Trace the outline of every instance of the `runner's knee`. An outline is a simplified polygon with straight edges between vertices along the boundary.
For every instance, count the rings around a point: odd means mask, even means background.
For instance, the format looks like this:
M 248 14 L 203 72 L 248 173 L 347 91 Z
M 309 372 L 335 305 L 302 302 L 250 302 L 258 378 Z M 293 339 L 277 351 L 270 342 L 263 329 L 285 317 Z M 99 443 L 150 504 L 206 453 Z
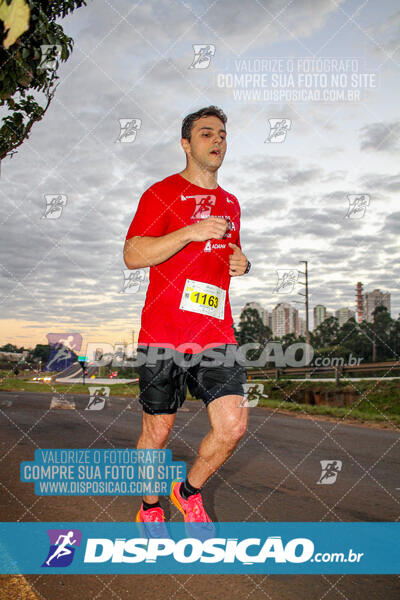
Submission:
M 237 443 L 244 435 L 246 431 L 247 427 L 246 421 L 242 419 L 238 419 L 233 416 L 228 417 L 226 419 L 216 427 L 214 429 L 219 438 L 220 438 L 226 442 Z
M 145 422 L 143 428 L 143 433 L 146 439 L 150 441 L 156 447 L 162 447 L 166 442 L 172 429 L 172 425 L 166 420 L 160 419 L 158 415 L 155 419 L 149 419 L 148 422 Z

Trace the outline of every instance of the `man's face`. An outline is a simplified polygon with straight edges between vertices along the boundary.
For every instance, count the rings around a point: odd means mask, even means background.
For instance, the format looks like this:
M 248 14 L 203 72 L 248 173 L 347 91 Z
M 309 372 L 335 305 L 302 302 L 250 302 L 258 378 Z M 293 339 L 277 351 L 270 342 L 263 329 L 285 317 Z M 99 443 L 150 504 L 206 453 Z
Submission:
M 207 170 L 216 171 L 222 164 L 226 151 L 226 133 L 225 126 L 221 120 L 215 116 L 205 116 L 197 120 L 193 123 L 190 142 L 183 138 L 182 144 L 187 154 L 189 162 L 191 159 L 202 168 Z

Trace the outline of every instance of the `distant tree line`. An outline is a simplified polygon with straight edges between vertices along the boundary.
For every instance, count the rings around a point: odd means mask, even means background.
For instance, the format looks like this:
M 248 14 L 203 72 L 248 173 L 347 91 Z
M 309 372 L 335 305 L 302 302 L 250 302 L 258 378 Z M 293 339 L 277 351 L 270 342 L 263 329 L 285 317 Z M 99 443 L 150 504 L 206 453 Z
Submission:
M 400 319 L 392 319 L 385 306 L 378 306 L 373 312 L 374 322 L 364 321 L 358 324 L 353 317 L 339 327 L 339 320 L 332 316 L 322 322 L 314 331 L 310 332 L 310 342 L 314 351 L 314 358 L 327 356 L 334 357 L 343 357 L 346 361 L 351 353 L 353 357 L 362 358 L 363 362 L 400 360 Z M 263 348 L 267 342 L 276 341 L 280 342 L 284 350 L 292 344 L 306 341 L 305 336 L 296 336 L 293 332 L 282 337 L 274 337 L 270 328 L 264 325 L 257 310 L 249 307 L 242 311 L 237 330 L 234 326 L 235 336 L 239 345 L 250 343 L 259 343 Z M 260 355 L 262 350 L 249 350 L 248 357 L 254 360 Z

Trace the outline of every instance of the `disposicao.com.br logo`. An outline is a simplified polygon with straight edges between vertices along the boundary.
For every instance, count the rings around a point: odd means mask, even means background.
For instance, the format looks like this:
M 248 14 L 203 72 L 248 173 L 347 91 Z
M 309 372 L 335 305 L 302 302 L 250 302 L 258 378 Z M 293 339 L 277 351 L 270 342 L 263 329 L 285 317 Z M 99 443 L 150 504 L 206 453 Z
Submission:
M 0 574 L 22 573 L 37 574 L 54 573 L 85 574 L 146 574 L 150 573 L 237 574 L 241 573 L 308 574 L 326 573 L 357 574 L 399 574 L 400 522 L 276 522 L 214 523 L 211 529 L 208 523 L 191 523 L 189 536 L 186 522 L 170 522 L 151 532 L 130 522 L 79 522 L 69 523 L 8 522 L 0 524 Z
M 120 538 L 116 539 L 92 538 L 87 540 L 84 558 L 84 563 L 136 563 L 147 562 L 156 563 L 159 558 L 172 557 L 177 563 L 233 563 L 237 562 L 247 565 L 263 563 L 270 559 L 278 563 L 304 563 L 308 561 L 325 562 L 359 562 L 364 553 L 357 553 L 350 549 L 347 556 L 343 553 L 314 553 L 314 542 L 307 538 L 293 538 L 284 545 L 281 536 L 270 536 L 263 541 L 262 538 L 249 538 L 241 540 L 230 538 L 211 538 L 203 541 L 195 538 L 187 538 L 175 541 L 170 538 Z

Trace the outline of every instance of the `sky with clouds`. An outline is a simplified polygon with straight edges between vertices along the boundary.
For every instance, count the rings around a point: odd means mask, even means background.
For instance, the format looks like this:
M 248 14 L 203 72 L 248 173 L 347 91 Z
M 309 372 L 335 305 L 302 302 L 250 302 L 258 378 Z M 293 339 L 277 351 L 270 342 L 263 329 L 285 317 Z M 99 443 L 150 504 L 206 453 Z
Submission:
M 49 110 L 14 157 L 1 162 L 0 342 L 29 346 L 46 342 L 48 332 L 81 332 L 85 342 L 131 342 L 132 329 L 137 339 L 149 272 L 136 293 L 122 293 L 124 264 L 122 253 L 125 236 L 142 192 L 153 183 L 182 170 L 186 164 L 180 142 L 180 129 L 183 116 L 211 103 L 222 107 L 228 117 L 228 150 L 219 173 L 219 184 L 238 197 L 242 209 L 241 245 L 254 266 L 248 275 L 231 279 L 230 298 L 235 321 L 246 302 L 257 301 L 270 311 L 278 302 L 300 301 L 298 283 L 291 294 L 276 293 L 278 269 L 302 269 L 301 260 L 308 260 L 311 309 L 320 302 L 332 310 L 347 306 L 354 310 L 356 282 L 361 281 L 368 292 L 378 288 L 391 293 L 393 319 L 400 313 L 400 209 L 395 197 L 400 189 L 399 158 L 399 131 L 400 12 L 397 1 L 359 2 L 340 0 L 293 0 L 286 4 L 276 0 L 156 1 L 92 1 L 59 22 L 74 41 L 73 55 L 59 67 L 59 85 Z M 47 195 L 61 195 L 67 200 L 58 219 L 43 218 Z M 120 119 L 141 119 L 134 141 L 119 143 Z M 210 45 L 209 63 L 203 68 L 191 68 L 195 55 L 193 45 Z M 270 119 L 279 119 L 287 129 L 280 143 L 270 142 Z M 366 198 L 367 206 L 349 216 L 349 195 Z M 308 94 L 302 101 L 293 99 L 290 72 L 296 89 Z M 339 85 L 331 74 L 340 68 L 344 76 Z M 239 74 L 252 74 L 245 89 Z M 263 64 L 262 87 L 253 74 L 260 72 Z M 271 97 L 272 90 L 285 92 L 278 100 Z M 333 89 L 331 98 L 323 95 L 325 89 Z M 304 316 L 303 306 L 294 304 Z

